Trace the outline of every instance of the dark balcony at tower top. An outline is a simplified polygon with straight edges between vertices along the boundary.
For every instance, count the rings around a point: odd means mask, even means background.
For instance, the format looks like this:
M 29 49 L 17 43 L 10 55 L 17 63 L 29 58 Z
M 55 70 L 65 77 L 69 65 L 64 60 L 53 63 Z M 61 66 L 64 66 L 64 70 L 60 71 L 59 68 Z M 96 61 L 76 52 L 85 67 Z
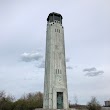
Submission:
M 48 23 L 49 22 L 59 21 L 62 25 L 62 19 L 63 19 L 62 15 L 58 13 L 53 12 L 51 13 L 50 13 L 47 19 Z

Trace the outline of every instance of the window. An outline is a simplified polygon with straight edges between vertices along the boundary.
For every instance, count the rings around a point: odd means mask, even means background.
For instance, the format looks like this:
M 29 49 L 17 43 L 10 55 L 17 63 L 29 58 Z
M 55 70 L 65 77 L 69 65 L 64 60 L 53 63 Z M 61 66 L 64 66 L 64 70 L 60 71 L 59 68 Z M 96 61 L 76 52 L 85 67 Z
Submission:
M 52 14 L 49 18 L 49 21 L 52 22 L 53 20 L 53 18 Z
M 58 75 L 59 73 L 59 68 L 58 70 Z
M 60 74 L 61 72 L 61 70 L 57 69 L 56 70 L 56 74 Z
M 56 28 L 55 31 L 56 33 Z
M 60 29 L 59 32 L 60 34 Z
M 55 15 L 54 18 L 54 20 L 60 21 L 60 16 Z

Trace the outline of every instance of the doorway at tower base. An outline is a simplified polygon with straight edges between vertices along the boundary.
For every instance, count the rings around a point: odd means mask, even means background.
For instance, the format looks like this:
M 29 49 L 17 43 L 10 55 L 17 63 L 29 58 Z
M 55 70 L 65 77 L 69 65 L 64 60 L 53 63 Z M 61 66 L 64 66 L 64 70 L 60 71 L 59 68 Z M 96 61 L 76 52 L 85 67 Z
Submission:
M 63 92 L 57 92 L 57 109 L 63 109 Z

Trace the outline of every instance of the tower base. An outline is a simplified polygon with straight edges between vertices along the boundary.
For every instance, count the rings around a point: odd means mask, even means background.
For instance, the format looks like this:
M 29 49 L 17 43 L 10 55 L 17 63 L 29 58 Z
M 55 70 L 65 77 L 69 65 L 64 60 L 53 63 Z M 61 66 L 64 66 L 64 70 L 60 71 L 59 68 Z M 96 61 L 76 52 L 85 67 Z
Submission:
M 38 108 L 33 110 L 79 110 L 74 108 L 64 109 L 48 109 Z

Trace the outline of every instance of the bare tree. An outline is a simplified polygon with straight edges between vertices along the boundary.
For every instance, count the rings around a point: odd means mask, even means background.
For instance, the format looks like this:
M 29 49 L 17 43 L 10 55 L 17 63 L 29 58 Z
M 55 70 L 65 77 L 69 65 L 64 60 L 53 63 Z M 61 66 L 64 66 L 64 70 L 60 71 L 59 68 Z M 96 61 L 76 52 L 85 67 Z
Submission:
M 79 104 L 78 103 L 78 99 L 76 95 L 75 94 L 74 99 L 75 105 Z
M 88 101 L 87 108 L 89 110 L 101 110 L 101 106 L 97 100 L 96 97 L 92 97 L 90 101 L 89 103 Z
M 6 96 L 4 91 L 0 91 L 0 99 L 1 99 Z
M 14 97 L 10 95 L 6 95 L 4 91 L 0 91 L 0 110 L 12 110 L 13 106 Z

